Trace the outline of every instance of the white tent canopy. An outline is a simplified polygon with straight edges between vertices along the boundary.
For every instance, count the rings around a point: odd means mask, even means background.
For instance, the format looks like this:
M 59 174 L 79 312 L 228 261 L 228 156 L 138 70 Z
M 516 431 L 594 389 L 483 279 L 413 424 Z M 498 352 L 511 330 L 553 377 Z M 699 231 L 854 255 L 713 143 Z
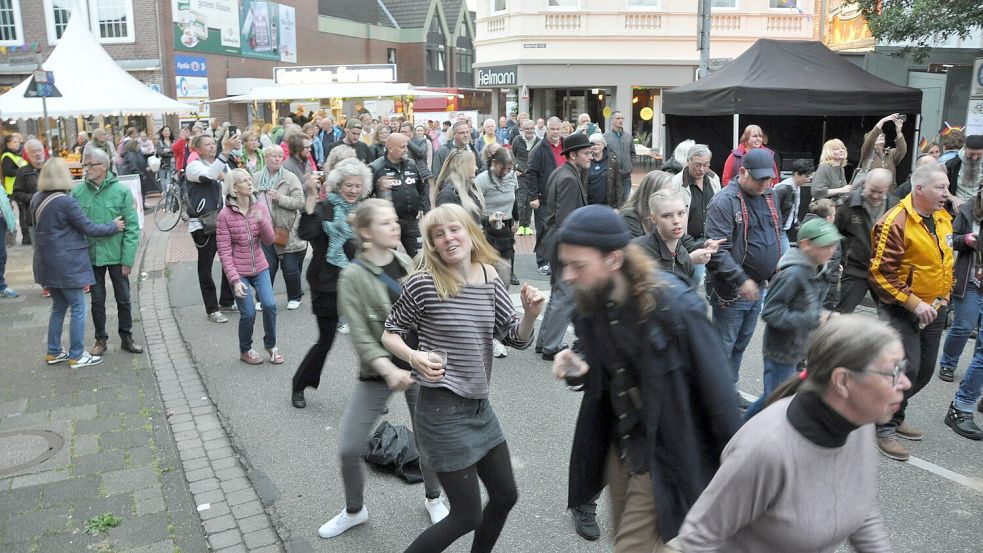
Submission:
M 55 85 L 62 96 L 47 98 L 47 113 L 49 117 L 148 115 L 157 116 L 168 114 L 188 115 L 194 111 L 195 107 L 177 101 L 154 91 L 120 67 L 100 45 L 87 26 L 83 17 L 72 16 L 58 44 L 43 65 L 44 70 L 53 72 Z M 24 94 L 31 82 L 30 77 L 0 97 L 0 117 L 7 119 L 31 119 L 44 117 L 41 98 L 25 98 Z
M 415 89 L 411 85 L 404 83 L 334 83 L 330 84 L 297 84 L 289 85 L 283 84 L 255 87 L 246 94 L 213 100 L 210 102 L 259 102 L 330 98 L 411 97 L 419 98 L 426 97 L 447 97 L 446 93 Z

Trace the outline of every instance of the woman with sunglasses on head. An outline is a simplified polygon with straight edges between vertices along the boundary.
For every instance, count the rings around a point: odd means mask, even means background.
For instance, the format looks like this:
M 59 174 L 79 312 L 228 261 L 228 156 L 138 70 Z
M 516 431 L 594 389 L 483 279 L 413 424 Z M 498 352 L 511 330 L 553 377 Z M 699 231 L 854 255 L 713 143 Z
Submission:
M 727 551 L 735 553 L 769 551 L 789 553 L 833 552 L 846 540 L 859 553 L 891 552 L 888 536 L 875 504 L 877 472 L 876 433 L 874 424 L 888 422 L 901 405 L 904 391 L 912 385 L 905 373 L 904 351 L 899 334 L 885 323 L 858 315 L 844 315 L 830 320 L 816 332 L 807 350 L 806 370 L 787 381 L 768 398 L 769 406 L 748 422 L 734 435 L 721 456 L 721 467 L 688 514 L 678 535 L 686 553 Z
M 413 377 L 421 386 L 416 408 L 417 438 L 451 503 L 450 515 L 424 532 L 406 549 L 406 553 L 438 553 L 469 532 L 475 531 L 471 551 L 475 553 L 492 551 L 517 496 L 509 452 L 502 429 L 488 399 L 493 337 L 518 349 L 528 347 L 533 337 L 534 324 L 543 306 L 543 297 L 534 287 L 524 286 L 520 294 L 524 312 L 520 318 L 494 266 L 500 259 L 484 238 L 471 213 L 455 203 L 435 207 L 420 222 L 423 245 L 420 270 L 409 277 L 386 322 L 383 343 L 390 352 L 414 368 Z M 406 344 L 405 337 L 415 327 L 419 344 L 415 349 Z M 483 511 L 479 479 L 486 487 L 488 502 Z

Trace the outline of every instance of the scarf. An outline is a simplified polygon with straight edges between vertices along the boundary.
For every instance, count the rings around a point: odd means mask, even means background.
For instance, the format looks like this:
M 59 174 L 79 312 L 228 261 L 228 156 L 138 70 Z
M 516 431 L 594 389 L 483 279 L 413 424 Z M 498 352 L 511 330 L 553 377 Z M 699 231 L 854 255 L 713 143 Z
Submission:
M 983 160 L 978 160 L 974 161 L 967 159 L 965 152 L 965 148 L 960 150 L 958 155 L 962 163 L 957 178 L 956 196 L 960 198 L 967 199 L 975 197 L 981 185 L 981 166 L 983 166 Z
M 272 175 L 266 170 L 261 171 L 256 181 L 256 192 L 266 192 L 272 188 L 282 180 L 282 174 L 283 168 L 282 166 Z
M 329 238 L 329 244 L 325 259 L 327 263 L 340 268 L 344 268 L 350 263 L 344 252 L 344 244 L 355 235 L 348 221 L 348 217 L 358 206 L 359 202 L 349 203 L 336 193 L 332 192 L 328 196 L 326 201 L 332 206 L 334 216 L 332 221 L 322 221 L 322 229 Z

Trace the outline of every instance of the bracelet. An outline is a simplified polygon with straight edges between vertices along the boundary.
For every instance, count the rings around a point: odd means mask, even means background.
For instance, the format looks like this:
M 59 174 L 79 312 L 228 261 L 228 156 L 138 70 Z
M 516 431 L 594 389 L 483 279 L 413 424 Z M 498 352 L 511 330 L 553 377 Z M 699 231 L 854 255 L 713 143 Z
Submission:
M 410 353 L 409 356 L 408 363 L 412 369 L 416 370 L 420 369 L 414 365 L 414 356 L 415 350 L 410 349 Z

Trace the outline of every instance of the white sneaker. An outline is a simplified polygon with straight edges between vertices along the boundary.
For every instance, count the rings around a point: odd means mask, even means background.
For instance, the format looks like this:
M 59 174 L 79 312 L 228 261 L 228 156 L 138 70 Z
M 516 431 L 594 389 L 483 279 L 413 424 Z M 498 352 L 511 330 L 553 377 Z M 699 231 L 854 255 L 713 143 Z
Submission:
M 359 512 L 353 515 L 344 510 L 319 528 L 318 535 L 322 538 L 331 538 L 339 535 L 351 528 L 367 521 L 368 517 L 367 507 L 363 507 Z
M 439 497 L 434 499 L 425 499 L 425 507 L 430 517 L 432 524 L 436 524 L 449 515 L 449 511 L 443 501 Z
M 347 323 L 343 323 L 338 326 L 338 332 L 344 334 L 349 334 L 350 330 L 349 326 Z
M 261 312 L 262 310 L 262 306 L 260 302 L 256 302 L 255 305 L 255 309 L 257 312 Z
M 497 358 L 505 358 L 508 354 L 508 349 L 506 346 L 496 339 L 497 340 L 493 340 L 493 356 Z
M 92 355 L 86 351 L 83 352 L 78 359 L 69 359 L 68 362 L 69 366 L 74 368 L 92 366 L 97 365 L 103 362 L 103 357 Z
M 301 300 L 289 300 L 286 307 L 289 310 L 295 310 L 299 308 L 301 304 Z

